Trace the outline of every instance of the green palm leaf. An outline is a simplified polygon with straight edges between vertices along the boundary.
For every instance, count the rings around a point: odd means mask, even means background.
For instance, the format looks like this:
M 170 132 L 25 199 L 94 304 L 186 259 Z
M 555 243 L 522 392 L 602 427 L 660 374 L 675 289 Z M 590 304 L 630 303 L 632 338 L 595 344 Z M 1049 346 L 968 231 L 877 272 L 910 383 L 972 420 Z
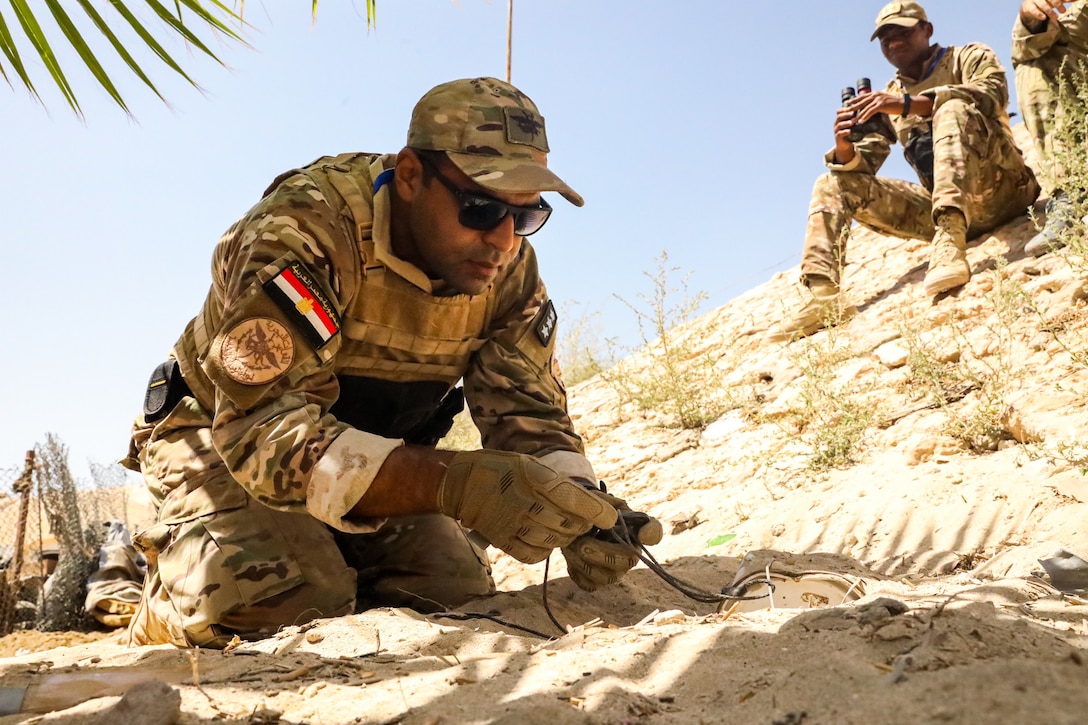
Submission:
M 115 102 L 128 114 L 129 110 L 119 92 L 78 30 L 57 0 L 45 0 L 46 5 L 63 33 L 90 71 Z M 72 95 L 72 103 L 76 99 Z
M 78 7 L 129 71 L 162 100 L 167 101 L 136 58 L 136 50 L 149 51 L 154 58 L 194 87 L 199 87 L 196 82 L 170 54 L 161 41 L 133 11 L 132 6 L 143 5 L 163 26 L 160 34 L 183 42 L 221 65 L 221 61 L 201 37 L 201 33 L 211 33 L 247 45 L 240 32 L 247 26 L 243 18 L 245 0 L 237 0 L 230 5 L 220 0 L 172 0 L 172 11 L 160 0 L 109 0 L 109 7 L 120 19 L 106 19 L 92 4 L 92 0 L 44 0 L 44 4 L 60 32 L 95 80 L 127 114 L 129 109 L 106 67 L 66 8 Z M 82 117 L 82 112 L 75 90 L 62 69 L 52 44 L 28 0 L 8 0 L 10 12 L 28 43 L 71 109 Z M 0 75 L 12 88 L 15 77 L 39 103 L 43 101 L 19 50 L 19 41 L 0 7 Z M 376 0 L 365 0 L 368 28 L 376 23 Z M 127 28 L 136 38 L 127 43 L 120 38 L 116 29 L 118 25 Z M 319 0 L 311 0 L 312 19 L 316 22 Z
M 180 7 L 178 11 L 178 18 L 174 17 L 158 0 L 145 0 L 146 4 L 169 26 L 193 45 L 212 58 L 218 59 L 180 19 Z M 223 24 L 212 18 L 208 12 L 199 6 L 199 2 L 182 2 L 192 10 L 194 5 L 198 8 L 197 17 L 218 29 L 224 31 L 234 39 L 240 39 L 238 35 L 228 29 Z M 208 4 L 226 9 L 221 4 L 213 1 Z M 226 12 L 232 12 L 228 8 Z
M 36 98 L 40 98 L 23 65 L 12 35 L 2 14 L 0 14 L 0 49 L 26 87 Z M 10 86 L 11 82 L 4 67 L 0 63 L 0 72 Z
M 154 53 L 158 58 L 192 85 L 197 86 L 194 80 L 187 75 L 177 63 L 157 41 L 146 28 L 120 0 L 110 0 L 113 6 L 129 24 L 132 29 L 139 37 Z
M 165 99 L 108 25 L 102 17 L 91 4 L 89 0 L 78 0 L 79 4 L 98 29 L 107 39 L 114 49 L 136 76 L 142 80 L 157 96 L 165 102 Z
M 116 26 L 95 9 L 89 0 L 44 0 L 44 5 L 63 36 L 95 80 L 126 113 L 130 110 L 106 68 L 66 8 L 78 6 L 127 68 L 159 97 L 164 98 L 147 73 L 135 59 L 134 51 L 140 48 L 148 49 L 156 59 L 193 86 L 198 85 L 173 58 L 155 36 L 129 7 L 139 3 L 110 0 L 109 6 L 135 35 L 136 40 L 126 45 L 111 26 Z M 220 35 L 244 43 L 238 31 L 229 25 L 245 26 L 240 16 L 218 0 L 176 0 L 173 14 L 157 0 L 141 0 L 154 16 L 164 24 L 165 35 L 181 38 L 184 42 L 222 65 L 221 61 L 198 34 L 202 31 Z M 13 15 L 22 31 L 23 38 L 32 49 L 71 109 L 78 115 L 83 115 L 75 90 L 58 60 L 53 39 L 48 36 L 28 0 L 7 0 Z M 15 76 L 40 103 L 41 97 L 20 53 L 18 41 L 0 9 L 0 72 L 10 86 Z M 188 10 L 187 22 L 182 21 L 182 10 Z M 5 62 L 14 72 L 9 76 Z
M 81 114 L 80 108 L 70 85 L 59 66 L 57 59 L 46 39 L 40 25 L 25 0 L 9 0 L 13 11 L 27 38 L 36 51 L 68 103 L 77 114 Z

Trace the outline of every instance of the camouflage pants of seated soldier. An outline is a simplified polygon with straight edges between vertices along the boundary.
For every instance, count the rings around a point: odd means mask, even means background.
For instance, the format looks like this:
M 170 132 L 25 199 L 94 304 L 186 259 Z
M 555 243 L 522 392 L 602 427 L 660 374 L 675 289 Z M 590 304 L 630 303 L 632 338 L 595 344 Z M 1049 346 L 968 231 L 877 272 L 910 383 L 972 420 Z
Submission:
M 438 611 L 495 591 L 485 551 L 474 543 L 456 521 L 438 514 L 391 519 L 373 534 L 348 534 L 334 531 L 306 513 L 275 510 L 254 500 L 232 477 L 210 443 L 207 415 L 192 399 L 184 399 L 167 418 L 143 431 L 138 460 L 158 509 L 158 523 L 134 536 L 134 542 L 148 557 L 148 571 L 138 609 L 129 626 L 129 643 L 222 647 L 236 635 L 249 639 L 267 636 L 285 626 L 381 606 L 406 606 L 422 611 Z
M 951 209 L 962 211 L 968 223 L 968 238 L 992 229 L 1025 213 L 1038 195 L 1038 185 L 1018 150 L 1009 143 L 1004 134 L 972 106 L 960 100 L 949 100 L 938 109 L 933 120 L 934 158 L 934 188 L 932 192 L 918 184 L 856 172 L 831 171 L 817 179 L 811 199 L 802 262 L 802 280 L 819 275 L 839 284 L 849 227 L 853 220 L 883 234 L 929 240 L 934 236 L 934 210 Z
M 1088 63 L 1088 4 L 1082 0 L 1073 4 L 1059 18 L 1065 33 L 1063 38 L 1052 45 L 1038 47 L 1036 36 L 1020 39 L 1014 36 L 1012 54 L 1018 103 L 1024 124 L 1041 156 L 1042 180 L 1048 197 L 1067 175 L 1061 160 L 1069 157 L 1069 150 L 1064 148 L 1069 140 L 1068 133 L 1061 130 L 1068 102 L 1062 103 L 1061 92 L 1063 82 L 1068 93 L 1075 94 L 1079 85 L 1085 84 L 1082 65 Z

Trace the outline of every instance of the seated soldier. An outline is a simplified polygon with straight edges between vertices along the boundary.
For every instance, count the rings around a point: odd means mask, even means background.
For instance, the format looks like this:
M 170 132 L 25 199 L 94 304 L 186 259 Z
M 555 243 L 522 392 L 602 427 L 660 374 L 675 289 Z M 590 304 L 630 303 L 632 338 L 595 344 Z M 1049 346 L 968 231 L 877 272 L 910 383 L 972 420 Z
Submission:
M 1084 204 L 1085 189 L 1067 189 L 1071 181 L 1063 164 L 1070 158 L 1069 133 L 1060 131 L 1060 124 L 1066 116 L 1060 96 L 1063 82 L 1070 93 L 1084 83 L 1084 64 L 1088 59 L 1088 4 L 1083 0 L 1071 3 L 1054 0 L 1023 0 L 1013 31 L 1012 57 L 1020 113 L 1039 153 L 1043 173 L 1040 180 L 1048 197 L 1046 225 L 1025 247 L 1025 253 L 1038 256 L 1064 245 L 1063 234 L 1072 224 L 1075 204 Z
M 849 319 L 857 311 L 840 298 L 840 279 L 849 227 L 853 220 L 884 234 L 932 240 L 931 256 L 924 282 L 925 295 L 934 296 L 964 285 L 972 275 L 965 253 L 967 240 L 1023 214 L 1039 193 L 1037 182 L 1012 138 L 1007 110 L 1008 94 L 1006 75 L 993 50 L 977 42 L 958 47 L 931 44 L 933 28 L 923 8 L 914 1 L 888 3 L 878 14 L 872 39 L 879 39 L 883 54 L 898 72 L 885 91 L 858 95 L 838 111 L 834 127 L 835 146 L 824 158 L 830 170 L 816 181 L 811 202 L 802 261 L 802 280 L 814 298 L 770 335 L 773 340 L 791 340 Z M 890 138 L 901 142 L 907 160 L 918 174 L 920 184 L 875 176 L 890 151 Z M 871 122 L 875 130 L 857 139 L 853 127 Z

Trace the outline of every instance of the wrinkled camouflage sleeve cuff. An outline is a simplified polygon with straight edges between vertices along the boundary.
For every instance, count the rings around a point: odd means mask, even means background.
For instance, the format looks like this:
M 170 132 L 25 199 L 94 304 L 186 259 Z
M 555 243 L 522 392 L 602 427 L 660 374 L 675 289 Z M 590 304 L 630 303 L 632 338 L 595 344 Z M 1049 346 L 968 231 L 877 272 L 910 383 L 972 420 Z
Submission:
M 575 480 L 588 483 L 593 487 L 597 487 L 598 480 L 591 464 L 585 456 L 573 451 L 554 451 L 538 458 L 540 462 L 561 474 Z
M 314 517 L 338 530 L 350 533 L 370 533 L 376 531 L 386 520 L 381 518 L 348 520 L 346 516 L 367 491 L 390 453 L 404 444 L 404 440 L 387 438 L 348 428 L 337 437 L 317 462 L 310 480 L 306 503 L 307 510 Z
M 856 151 L 854 156 L 850 161 L 845 164 L 839 164 L 834 161 L 834 148 L 824 156 L 825 163 L 828 168 L 837 171 L 856 171 L 862 166 L 863 160 L 862 154 Z
M 1059 22 L 1048 21 L 1046 28 L 1038 33 L 1032 33 L 1023 23 L 1017 14 L 1012 36 L 1012 59 L 1014 66 L 1035 60 L 1048 53 L 1061 37 L 1062 26 Z
M 935 114 L 940 107 L 947 101 L 957 97 L 954 91 L 955 86 L 938 86 L 918 94 L 919 97 L 926 97 L 933 100 L 933 109 L 932 114 Z M 933 119 L 931 114 L 930 120 Z
M 933 102 L 933 115 L 948 101 L 958 99 L 974 105 L 984 116 L 991 117 L 993 109 L 1004 106 L 993 95 L 988 88 L 981 88 L 966 84 L 939 86 L 925 91 L 918 96 L 931 98 Z

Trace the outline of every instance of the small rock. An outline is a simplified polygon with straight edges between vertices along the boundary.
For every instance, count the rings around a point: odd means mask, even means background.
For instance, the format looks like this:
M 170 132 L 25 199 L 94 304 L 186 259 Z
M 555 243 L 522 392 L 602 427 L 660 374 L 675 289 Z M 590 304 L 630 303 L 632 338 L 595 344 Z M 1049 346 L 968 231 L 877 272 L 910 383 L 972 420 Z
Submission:
M 900 601 L 887 597 L 881 597 L 856 607 L 856 615 L 860 624 L 871 625 L 908 612 L 908 606 Z
M 1001 419 L 1002 425 L 1008 433 L 1020 443 L 1040 442 L 1048 439 L 1061 440 L 1077 440 L 1084 417 L 1083 400 L 1080 394 L 1069 390 L 1054 390 L 1045 395 L 1040 395 L 1034 392 L 1011 395 Z
M 317 695 L 320 691 L 326 687 L 328 683 L 323 681 L 319 681 L 311 684 L 303 688 L 300 693 L 303 697 L 311 698 Z
M 98 715 L 93 725 L 118 725 L 118 723 L 139 723 L 143 725 L 172 725 L 180 719 L 181 697 L 177 690 L 164 682 L 157 680 L 150 680 L 132 686 L 118 702 Z
M 904 620 L 902 621 L 894 621 L 882 626 L 876 628 L 872 635 L 876 639 L 883 641 L 892 641 L 912 638 L 918 633 L 917 628 L 914 622 L 910 620 Z
M 744 429 L 749 424 L 739 409 L 728 413 L 707 426 L 703 431 L 700 442 L 704 445 L 711 445 L 727 439 L 732 435 Z
M 879 362 L 889 369 L 895 369 L 905 365 L 909 356 L 909 351 L 905 345 L 899 340 L 895 340 L 882 345 L 876 349 L 873 354 Z
M 699 518 L 700 509 L 688 514 L 680 514 L 667 520 L 670 526 L 670 534 L 675 535 L 695 527 L 702 523 L 702 519 Z
M 919 434 L 909 439 L 903 446 L 903 451 L 907 466 L 916 466 L 932 458 L 936 448 L 936 437 L 924 434 Z

